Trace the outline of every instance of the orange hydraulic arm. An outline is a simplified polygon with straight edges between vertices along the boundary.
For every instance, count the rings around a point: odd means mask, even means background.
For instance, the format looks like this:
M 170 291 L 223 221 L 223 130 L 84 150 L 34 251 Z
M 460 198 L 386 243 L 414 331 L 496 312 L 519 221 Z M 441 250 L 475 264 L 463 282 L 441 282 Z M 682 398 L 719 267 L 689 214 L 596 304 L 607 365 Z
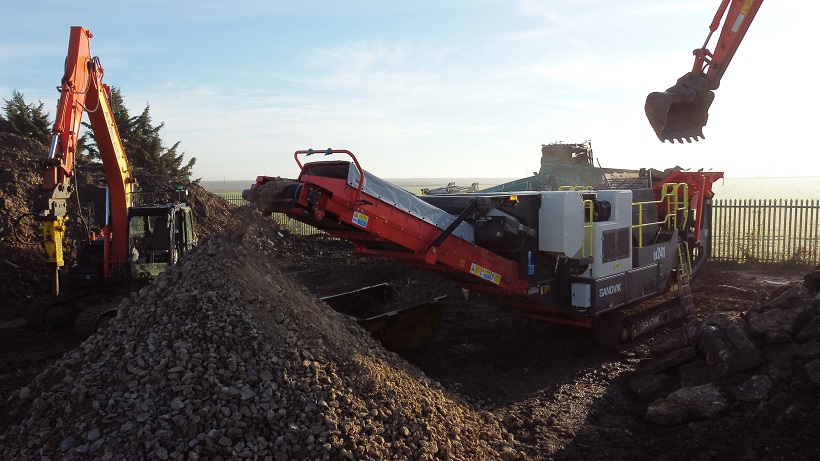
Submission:
M 55 122 L 52 129 L 52 140 L 48 157 L 42 164 L 43 180 L 38 192 L 35 205 L 37 209 L 49 261 L 54 264 L 53 285 L 55 295 L 59 294 L 58 271 L 63 264 L 62 241 L 66 216 L 66 202 L 73 190 L 70 180 L 73 174 L 77 144 L 83 113 L 87 112 L 106 174 L 111 206 L 111 220 L 104 231 L 107 258 L 104 262 L 104 277 L 109 278 L 109 262 L 126 260 L 127 246 L 126 238 L 127 216 L 132 189 L 135 183 L 131 173 L 109 102 L 110 88 L 102 83 L 103 71 L 98 59 L 91 56 L 89 44 L 93 34 L 83 27 L 73 26 L 71 30 L 64 75 L 59 88 L 60 95 Z
M 647 98 L 645 106 L 646 114 L 660 141 L 679 141 L 703 138 L 702 128 L 707 124 L 708 110 L 715 96 L 713 91 L 719 87 L 721 79 L 764 0 L 722 0 L 717 12 L 709 28 L 709 32 L 703 46 L 693 51 L 695 59 L 692 71 L 680 78 L 675 85 L 664 92 L 653 92 Z M 723 23 L 714 51 L 710 51 L 707 47 L 713 35 L 721 24 L 722 19 Z

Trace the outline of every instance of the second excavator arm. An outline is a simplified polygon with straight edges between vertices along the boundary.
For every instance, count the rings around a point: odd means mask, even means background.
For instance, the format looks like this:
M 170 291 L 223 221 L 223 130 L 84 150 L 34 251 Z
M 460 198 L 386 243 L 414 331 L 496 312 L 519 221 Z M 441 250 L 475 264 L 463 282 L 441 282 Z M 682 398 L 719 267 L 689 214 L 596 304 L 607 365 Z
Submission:
M 709 108 L 715 96 L 713 91 L 719 87 L 720 81 L 764 0 L 722 0 L 717 12 L 709 28 L 709 32 L 703 46 L 693 51 L 695 58 L 693 69 L 679 79 L 675 85 L 663 92 L 654 92 L 648 95 L 645 106 L 645 112 L 654 131 L 661 141 L 696 141 L 704 136 L 702 131 L 707 122 Z M 708 47 L 713 35 L 721 24 L 722 19 L 723 23 L 714 51 L 710 51 Z

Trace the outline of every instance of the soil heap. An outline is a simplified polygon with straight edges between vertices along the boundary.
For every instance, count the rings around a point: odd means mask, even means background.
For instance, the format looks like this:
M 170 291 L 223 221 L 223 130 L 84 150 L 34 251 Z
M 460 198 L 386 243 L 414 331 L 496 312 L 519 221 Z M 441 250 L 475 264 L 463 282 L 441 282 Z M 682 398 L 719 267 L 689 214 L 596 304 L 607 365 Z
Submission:
M 0 322 L 11 320 L 21 316 L 28 297 L 34 292 L 47 292 L 50 288 L 49 274 L 46 268 L 43 250 L 38 246 L 25 245 L 19 242 L 12 233 L 16 219 L 31 210 L 31 193 L 42 181 L 38 167 L 39 161 L 47 156 L 48 148 L 38 142 L 8 133 L 0 132 L 0 211 L 0 278 L 5 282 L 0 285 L 0 299 L 4 299 L 4 305 L 0 312 Z M 21 236 L 27 240 L 34 241 L 38 239 L 32 228 Z
M 0 453 L 4 459 L 118 459 L 134 457 L 145 459 L 234 459 L 239 458 L 312 459 L 521 459 L 513 438 L 489 412 L 476 411 L 458 395 L 448 391 L 396 355 L 383 349 L 351 320 L 331 310 L 278 269 L 276 241 L 268 238 L 276 223 L 242 207 L 233 219 L 243 223 L 227 237 L 213 236 L 150 285 L 121 302 L 120 313 L 105 331 L 97 333 L 11 396 L 6 403 L 19 421 L 0 437 Z
M 22 317 L 25 307 L 33 298 L 50 294 L 50 270 L 39 242 L 41 237 L 36 229 L 36 222 L 31 216 L 25 217 L 16 227 L 19 238 L 15 234 L 15 225 L 20 217 L 33 212 L 32 196 L 42 181 L 40 163 L 48 156 L 48 147 L 31 139 L 0 131 L 0 231 L 0 278 L 6 283 L 0 284 L 0 299 L 4 299 L 4 305 L 0 312 L 0 323 Z M 89 228 L 99 230 L 103 225 L 105 218 L 105 189 L 106 181 L 102 164 L 78 157 L 75 172 L 77 191 L 68 201 L 68 211 L 75 214 L 80 208 Z M 201 238 L 220 232 L 229 226 L 231 205 L 224 199 L 197 185 L 187 185 L 189 194 L 186 200 L 193 210 L 197 235 Z M 172 189 L 175 185 L 163 177 L 135 169 L 134 174 L 142 189 L 147 191 Z M 65 243 L 68 257 L 67 266 L 71 264 L 72 250 L 85 233 L 76 219 L 69 217 L 67 234 Z

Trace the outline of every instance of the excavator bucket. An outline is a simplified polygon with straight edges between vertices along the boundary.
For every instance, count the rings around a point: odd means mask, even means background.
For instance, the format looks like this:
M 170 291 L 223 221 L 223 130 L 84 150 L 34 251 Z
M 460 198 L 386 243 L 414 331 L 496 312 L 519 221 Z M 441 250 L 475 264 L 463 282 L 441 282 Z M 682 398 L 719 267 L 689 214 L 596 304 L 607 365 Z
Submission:
M 662 142 L 669 140 L 674 143 L 676 139 L 681 144 L 685 140 L 689 142 L 696 141 L 700 138 L 704 138 L 703 129 L 708 119 L 708 111 L 715 97 L 714 92 L 709 89 L 708 82 L 705 78 L 688 73 L 678 80 L 677 84 L 663 92 L 654 92 L 648 95 L 645 106 L 646 115 L 655 133 Z

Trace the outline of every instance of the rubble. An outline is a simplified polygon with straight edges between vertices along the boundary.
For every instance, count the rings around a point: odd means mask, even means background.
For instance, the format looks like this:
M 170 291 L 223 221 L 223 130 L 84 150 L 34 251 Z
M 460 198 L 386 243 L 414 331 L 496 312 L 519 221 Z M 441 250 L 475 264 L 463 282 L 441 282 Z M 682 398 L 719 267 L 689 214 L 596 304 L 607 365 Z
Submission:
M 0 437 L 0 453 L 4 459 L 121 459 L 134 456 L 145 459 L 520 459 L 514 438 L 486 411 L 476 411 L 465 401 L 371 339 L 353 321 L 334 312 L 278 270 L 273 243 L 262 234 L 275 225 L 270 222 L 242 228 L 235 239 L 212 237 L 146 288 L 121 302 L 121 312 L 104 332 L 97 333 L 37 377 L 28 388 L 15 392 L 6 402 L 20 421 Z
M 689 421 L 715 418 L 731 408 L 753 415 L 769 411 L 780 392 L 786 389 L 804 388 L 812 401 L 817 400 L 817 390 L 820 386 L 820 328 L 820 295 L 816 281 L 820 279 L 820 267 L 804 277 L 804 283 L 795 283 L 774 292 L 769 300 L 763 300 L 737 318 L 724 314 L 709 314 L 701 321 L 693 322 L 653 341 L 648 348 L 653 358 L 642 363 L 630 384 L 632 391 L 642 399 L 661 397 L 650 404 L 645 415 L 645 421 L 665 425 L 678 425 Z M 679 409 L 670 402 L 687 408 L 687 417 L 679 418 Z M 670 386 L 677 382 L 679 388 L 670 392 Z M 791 407 L 783 411 L 796 411 Z M 802 411 L 811 412 L 806 406 Z

